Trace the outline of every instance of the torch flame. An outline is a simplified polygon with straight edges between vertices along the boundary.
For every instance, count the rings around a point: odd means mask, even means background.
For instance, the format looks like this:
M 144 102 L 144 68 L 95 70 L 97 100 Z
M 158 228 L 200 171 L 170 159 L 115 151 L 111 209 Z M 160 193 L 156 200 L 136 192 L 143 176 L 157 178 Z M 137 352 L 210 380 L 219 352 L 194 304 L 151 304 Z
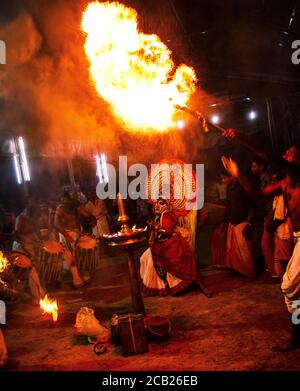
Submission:
M 43 316 L 45 313 L 52 314 L 53 321 L 56 322 L 58 318 L 58 308 L 57 301 L 54 299 L 48 298 L 47 293 L 44 298 L 40 300 L 40 306 L 43 311 Z
M 184 64 L 180 65 L 176 68 L 171 58 L 171 52 L 156 34 L 147 35 L 139 31 L 137 23 L 137 11 L 117 2 L 91 2 L 83 13 L 82 29 L 86 34 L 85 51 L 90 63 L 90 73 L 91 79 L 97 91 L 112 107 L 113 111 L 117 117 L 122 119 L 127 127 L 134 130 L 147 129 L 153 129 L 163 131 L 174 127 L 173 115 L 176 111 L 175 105 L 184 106 L 195 91 L 196 75 L 194 69 Z
M 0 250 L 0 273 L 3 273 L 7 267 L 9 263 L 8 259 L 4 256 L 2 252 Z

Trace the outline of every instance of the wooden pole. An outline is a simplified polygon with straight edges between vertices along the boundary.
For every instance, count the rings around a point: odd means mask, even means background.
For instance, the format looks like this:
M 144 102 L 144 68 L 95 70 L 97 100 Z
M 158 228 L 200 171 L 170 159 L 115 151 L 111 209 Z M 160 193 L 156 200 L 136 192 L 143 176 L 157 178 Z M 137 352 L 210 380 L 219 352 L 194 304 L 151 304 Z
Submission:
M 139 278 L 137 270 L 135 263 L 133 252 L 131 248 L 127 248 L 128 262 L 128 266 L 130 285 L 131 290 L 132 304 L 135 312 L 141 313 L 145 316 L 145 310 L 139 282 Z

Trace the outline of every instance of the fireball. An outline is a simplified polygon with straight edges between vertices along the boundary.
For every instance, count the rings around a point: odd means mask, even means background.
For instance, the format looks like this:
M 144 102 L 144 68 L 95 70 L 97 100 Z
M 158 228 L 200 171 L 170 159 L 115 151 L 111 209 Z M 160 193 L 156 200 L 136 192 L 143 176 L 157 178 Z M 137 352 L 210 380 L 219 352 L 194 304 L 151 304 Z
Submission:
M 99 95 L 109 103 L 115 116 L 121 120 L 129 130 L 145 130 L 150 129 L 162 131 L 175 127 L 173 117 L 177 106 L 186 106 L 189 99 L 195 91 L 196 75 L 193 68 L 183 64 L 176 67 L 171 57 L 171 52 L 156 34 L 145 34 L 138 29 L 138 16 L 135 10 L 117 2 L 91 2 L 83 13 L 82 24 L 82 29 L 86 35 L 85 51 L 90 64 L 89 70 L 92 83 Z

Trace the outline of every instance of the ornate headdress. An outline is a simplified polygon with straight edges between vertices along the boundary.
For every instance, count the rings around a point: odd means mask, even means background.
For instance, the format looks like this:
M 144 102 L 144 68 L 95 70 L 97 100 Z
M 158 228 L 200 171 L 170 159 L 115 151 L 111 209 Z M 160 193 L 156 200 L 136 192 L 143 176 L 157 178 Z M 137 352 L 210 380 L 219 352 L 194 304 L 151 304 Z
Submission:
M 189 165 L 185 165 L 182 161 L 175 159 L 168 160 L 162 160 L 152 167 L 147 179 L 147 187 L 148 201 L 154 205 L 157 200 L 162 198 L 169 201 L 174 213 L 179 216 L 182 215 L 186 215 L 192 209 L 191 206 L 196 200 L 197 184 L 195 172 L 191 169 Z

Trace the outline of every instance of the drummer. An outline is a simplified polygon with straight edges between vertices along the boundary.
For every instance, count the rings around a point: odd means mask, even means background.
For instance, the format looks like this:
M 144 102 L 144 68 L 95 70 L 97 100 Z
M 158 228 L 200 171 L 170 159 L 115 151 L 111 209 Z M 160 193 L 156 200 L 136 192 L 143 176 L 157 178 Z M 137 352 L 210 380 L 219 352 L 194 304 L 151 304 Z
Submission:
M 37 222 L 40 215 L 40 210 L 34 205 L 29 202 L 24 210 L 16 219 L 14 236 L 16 240 L 13 243 L 12 250 L 22 252 L 28 255 L 32 263 L 30 267 L 29 278 L 29 284 L 32 295 L 37 301 L 46 294 L 41 286 L 38 274 L 35 265 L 37 265 L 39 261 L 39 254 L 41 239 L 41 237 Z
M 75 241 L 80 237 L 80 217 L 89 218 L 92 216 L 77 202 L 79 201 L 72 199 L 70 195 L 66 192 L 64 192 L 62 198 L 62 203 L 58 207 L 55 214 L 54 224 L 59 233 L 60 242 L 64 245 L 64 258 L 70 269 L 73 280 L 73 286 L 76 288 L 80 288 L 90 281 L 90 276 L 81 276 L 75 263 L 74 252 Z
M 31 256 L 32 260 L 38 260 L 39 249 L 40 243 L 42 239 L 38 226 L 38 220 L 40 216 L 40 209 L 34 205 L 28 202 L 24 210 L 21 214 L 17 216 L 14 235 L 16 240 L 13 244 L 13 251 L 21 251 L 26 253 Z
M 88 201 L 85 206 L 87 212 L 95 217 L 95 223 L 96 223 L 93 227 L 92 231 L 94 236 L 98 238 L 103 236 L 104 234 L 109 235 L 110 231 L 107 218 L 108 214 L 107 208 L 105 204 L 105 201 L 98 198 L 95 192 L 89 192 L 87 195 Z

